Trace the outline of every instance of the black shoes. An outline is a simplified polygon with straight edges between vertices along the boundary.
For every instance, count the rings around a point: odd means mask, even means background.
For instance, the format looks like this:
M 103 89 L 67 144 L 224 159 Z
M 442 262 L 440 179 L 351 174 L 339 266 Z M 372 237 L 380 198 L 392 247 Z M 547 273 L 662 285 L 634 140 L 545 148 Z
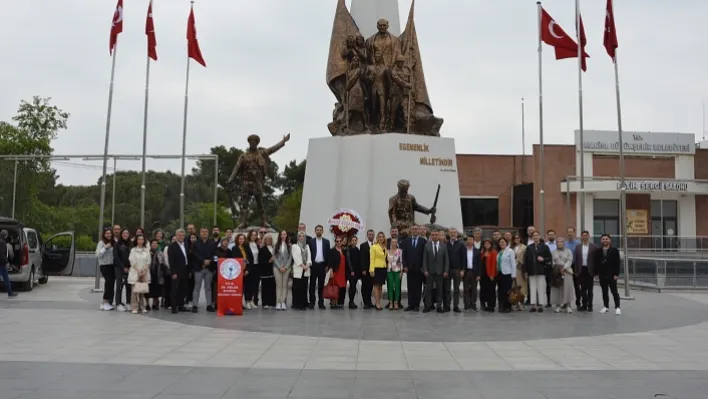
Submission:
M 461 309 L 460 311 L 459 307 L 454 307 L 453 312 L 456 313 L 461 313 Z
M 212 305 L 208 305 L 206 309 L 208 313 L 209 312 L 215 312 L 216 310 L 216 308 Z
M 445 310 L 443 308 L 439 307 L 436 310 L 437 313 L 445 313 Z
M 319 303 L 318 306 L 319 309 L 322 310 L 326 310 L 326 308 L 324 304 L 323 303 Z
M 427 313 L 431 312 L 431 308 L 427 307 L 425 307 L 422 312 L 423 313 Z
M 357 305 L 352 302 L 350 302 L 349 305 L 349 309 L 357 309 L 358 307 Z
M 191 310 L 192 313 L 198 313 L 198 308 L 197 306 L 193 306 Z

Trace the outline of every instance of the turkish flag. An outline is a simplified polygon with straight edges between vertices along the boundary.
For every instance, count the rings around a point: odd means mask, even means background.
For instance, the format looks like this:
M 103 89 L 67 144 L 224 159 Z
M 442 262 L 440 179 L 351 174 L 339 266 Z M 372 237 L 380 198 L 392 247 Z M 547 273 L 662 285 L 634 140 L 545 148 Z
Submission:
M 541 40 L 545 43 L 553 47 L 554 47 L 556 59 L 575 58 L 578 56 L 578 44 L 569 36 L 565 32 L 547 12 L 542 8 L 541 27 Z M 583 57 L 589 57 L 587 53 L 583 52 Z M 581 39 L 584 35 L 584 32 L 581 36 Z
M 152 7 L 152 1 L 150 1 L 147 13 L 145 32 L 147 36 L 147 45 L 148 56 L 154 60 L 157 61 L 158 58 L 156 50 L 157 43 L 156 39 Z
M 109 47 L 109 54 L 113 55 L 112 54 L 117 42 L 118 35 L 122 32 L 123 28 L 123 0 L 118 0 L 114 13 L 112 20 L 112 24 L 110 32 Z
M 606 12 L 605 27 L 603 44 L 606 49 L 609 56 L 615 61 L 616 54 L 616 50 L 618 47 L 618 41 L 616 31 L 613 9 L 613 5 L 612 0 L 607 0 Z
M 188 57 L 193 59 L 200 64 L 206 68 L 206 63 L 202 56 L 198 41 L 197 36 L 194 13 L 192 8 L 189 15 L 187 31 L 188 49 Z

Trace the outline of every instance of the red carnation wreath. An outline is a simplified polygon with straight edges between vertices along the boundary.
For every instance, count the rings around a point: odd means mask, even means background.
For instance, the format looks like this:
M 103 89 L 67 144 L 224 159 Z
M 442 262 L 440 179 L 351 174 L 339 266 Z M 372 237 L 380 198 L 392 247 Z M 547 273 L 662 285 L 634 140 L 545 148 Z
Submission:
M 331 234 L 336 237 L 345 236 L 349 237 L 357 235 L 358 232 L 364 228 L 362 219 L 357 212 L 350 209 L 340 209 L 329 219 L 328 224 L 330 227 Z

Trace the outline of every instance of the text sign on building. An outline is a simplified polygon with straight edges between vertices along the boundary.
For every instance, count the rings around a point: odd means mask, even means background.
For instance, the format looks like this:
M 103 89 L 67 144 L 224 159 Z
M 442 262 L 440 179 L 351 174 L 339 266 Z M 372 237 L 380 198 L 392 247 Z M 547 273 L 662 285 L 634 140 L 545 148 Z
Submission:
M 664 155 L 691 155 L 695 154 L 695 137 L 693 134 L 681 133 L 658 133 L 636 132 L 623 132 L 623 150 L 625 154 Z M 592 153 L 610 153 L 615 154 L 619 153 L 619 136 L 617 131 L 609 131 L 589 130 L 584 132 L 582 145 L 585 152 Z M 575 131 L 576 150 L 580 151 L 579 131 Z
M 675 192 L 688 192 L 688 183 L 679 181 L 626 181 L 625 183 L 627 191 L 631 191 L 652 192 L 656 191 Z M 617 182 L 617 189 L 621 190 L 621 183 Z
M 442 172 L 456 172 L 454 165 L 454 161 L 452 158 L 444 157 L 429 156 L 432 151 L 429 144 L 413 143 L 399 142 L 398 147 L 399 151 L 423 153 L 419 160 L 419 165 L 425 166 L 440 167 Z

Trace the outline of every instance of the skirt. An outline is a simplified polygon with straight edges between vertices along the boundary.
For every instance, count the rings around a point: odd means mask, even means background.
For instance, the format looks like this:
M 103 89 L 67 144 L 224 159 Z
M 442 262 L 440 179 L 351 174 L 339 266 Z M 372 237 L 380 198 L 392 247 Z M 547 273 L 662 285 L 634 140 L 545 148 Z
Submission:
M 575 300 L 575 289 L 573 280 L 573 276 L 569 274 L 565 274 L 563 277 L 563 285 L 559 287 L 551 287 L 551 304 L 556 305 L 561 305 L 573 303 Z
M 387 269 L 385 268 L 376 268 L 374 273 L 373 280 L 373 285 L 385 285 L 387 277 Z

